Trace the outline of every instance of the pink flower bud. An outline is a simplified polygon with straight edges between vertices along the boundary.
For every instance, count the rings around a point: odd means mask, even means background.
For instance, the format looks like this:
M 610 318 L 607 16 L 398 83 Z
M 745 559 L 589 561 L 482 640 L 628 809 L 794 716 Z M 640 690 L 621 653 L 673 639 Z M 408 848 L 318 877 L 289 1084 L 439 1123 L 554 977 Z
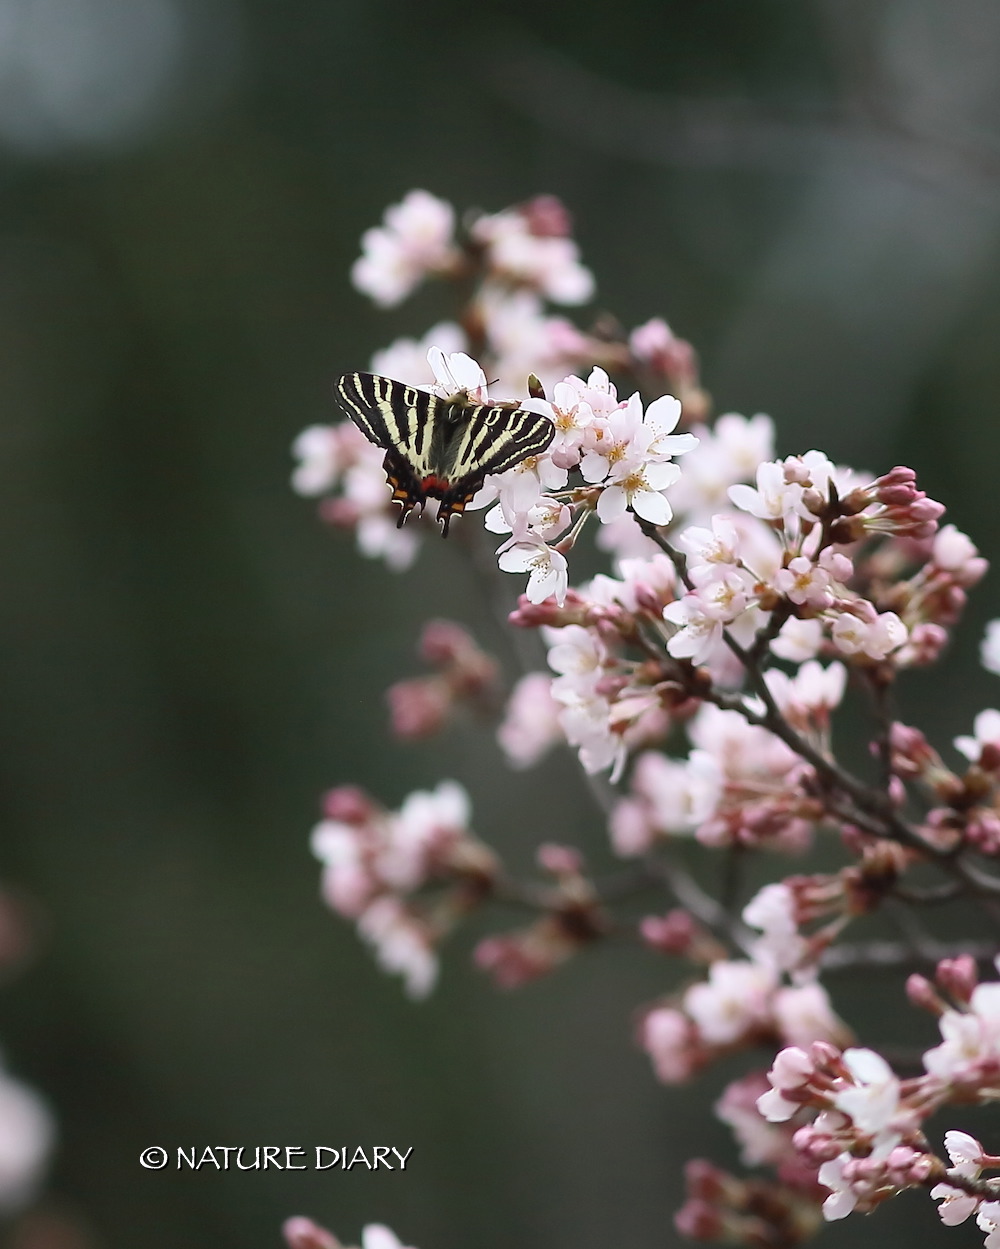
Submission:
M 842 1151 L 842 1143 L 827 1134 L 818 1131 L 811 1123 L 799 1129 L 793 1134 L 792 1141 L 795 1148 L 815 1165 L 819 1165 L 837 1158 Z
M 566 619 L 566 609 L 574 596 L 571 591 L 567 596 L 563 609 L 559 607 L 552 596 L 540 603 L 532 603 L 524 593 L 519 598 L 517 608 L 509 614 L 508 621 L 513 627 L 528 628 L 535 628 L 545 625 L 561 626 L 571 622 Z
M 925 497 L 915 501 L 908 509 L 910 515 L 916 523 L 922 525 L 932 522 L 936 522 L 946 510 L 944 505 L 929 498 Z
M 889 506 L 905 506 L 912 502 L 918 495 L 915 472 L 908 467 L 898 466 L 876 479 L 871 488 L 877 501 Z
M 541 935 L 541 925 L 504 936 L 489 937 L 479 942 L 474 951 L 473 958 L 477 967 L 489 974 L 500 988 L 508 989 L 516 988 L 547 973 L 555 966 L 564 952 L 558 950 Z
M 685 1190 L 689 1198 L 713 1202 L 725 1196 L 730 1177 L 723 1171 L 708 1160 L 696 1158 L 684 1163 Z
M 368 823 L 379 814 L 379 808 L 361 788 L 351 785 L 343 785 L 335 788 L 324 794 L 322 801 L 322 812 L 326 818 L 348 824 L 361 825 Z
M 466 630 L 455 622 L 443 619 L 428 621 L 425 626 L 420 640 L 419 653 L 426 662 L 432 665 L 442 667 L 456 663 L 470 650 L 478 650 L 474 640 Z
M 930 1177 L 937 1172 L 937 1164 L 934 1158 L 925 1154 L 917 1154 L 906 1170 L 906 1179 L 910 1184 L 917 1185 L 925 1184 Z
M 776 1056 L 768 1077 L 773 1087 L 786 1091 L 803 1088 L 814 1074 L 815 1064 L 812 1057 L 799 1047 L 791 1046 L 780 1051 Z M 828 1047 L 839 1056 L 839 1051 L 832 1046 Z M 813 1048 L 825 1043 L 815 1042 Z
M 572 847 L 550 843 L 545 843 L 538 847 L 536 854 L 536 860 L 542 869 L 558 876 L 565 875 L 578 875 L 582 872 L 583 862 L 582 856 L 579 851 Z
M 968 841 L 984 854 L 993 855 L 1000 853 L 1000 815 L 995 811 L 980 807 L 970 817 L 966 825 L 966 836 Z M 987 751 L 997 749 L 993 747 L 986 747 L 983 752 L 985 756 Z M 1000 756 L 998 760 L 994 770 L 1000 770 Z
M 663 916 L 648 916 L 642 919 L 639 926 L 640 934 L 644 942 L 652 948 L 667 954 L 684 955 L 688 953 L 697 933 L 697 926 L 690 913 L 678 907 Z
M 907 646 L 907 653 L 910 663 L 923 666 L 936 662 L 948 641 L 948 633 L 940 624 L 924 622 L 914 626 L 910 633 Z
M 403 740 L 416 740 L 431 736 L 441 730 L 447 722 L 452 704 L 452 696 L 445 682 L 435 677 L 402 681 L 395 684 L 385 692 L 390 709 L 391 728 L 394 735 Z
M 979 980 L 975 959 L 970 955 L 960 955 L 954 958 L 945 958 L 938 963 L 936 971 L 936 980 L 941 989 L 957 1002 L 968 1003 Z
M 674 1216 L 674 1223 L 678 1232 L 686 1238 L 699 1241 L 713 1241 L 719 1238 L 725 1226 L 719 1211 L 703 1200 L 689 1199 Z
M 843 582 L 848 581 L 853 574 L 854 568 L 852 560 L 846 555 L 831 548 L 826 548 L 820 555 L 818 561 L 821 567 L 825 569 L 833 579 Z
M 919 973 L 913 973 L 906 980 L 906 991 L 908 998 L 913 1005 L 937 1015 L 941 1015 L 945 1009 L 945 1005 L 934 987 L 928 979 Z
M 840 1049 L 828 1042 L 822 1041 L 814 1041 L 809 1048 L 809 1056 L 816 1067 L 822 1069 L 840 1068 L 842 1064 L 842 1055 Z
M 536 237 L 569 237 L 572 233 L 572 219 L 570 213 L 560 199 L 553 195 L 543 194 L 532 198 L 519 206 L 519 211 L 524 219 L 529 232 Z
M 289 1249 L 342 1249 L 341 1243 L 328 1231 L 306 1217 L 294 1217 L 285 1221 L 282 1227 L 282 1233 Z

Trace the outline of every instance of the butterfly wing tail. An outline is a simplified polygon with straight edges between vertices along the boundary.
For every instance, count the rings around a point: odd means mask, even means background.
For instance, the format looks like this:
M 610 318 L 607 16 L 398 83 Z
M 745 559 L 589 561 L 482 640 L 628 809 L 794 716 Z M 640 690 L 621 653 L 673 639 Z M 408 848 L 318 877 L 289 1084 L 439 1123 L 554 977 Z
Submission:
M 400 511 L 397 521 L 397 528 L 402 527 L 409 513 L 418 505 L 423 508 L 426 502 L 426 495 L 408 462 L 396 451 L 389 449 L 382 464 L 392 491 L 391 501 L 400 504 Z

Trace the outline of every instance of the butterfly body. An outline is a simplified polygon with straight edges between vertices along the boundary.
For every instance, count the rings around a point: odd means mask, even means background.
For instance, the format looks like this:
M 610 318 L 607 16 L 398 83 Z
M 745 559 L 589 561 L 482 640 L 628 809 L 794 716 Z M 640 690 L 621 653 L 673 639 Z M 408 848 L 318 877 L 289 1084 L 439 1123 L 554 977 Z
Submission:
M 465 391 L 443 398 L 379 375 L 348 372 L 335 382 L 335 396 L 340 407 L 372 443 L 385 450 L 384 465 L 393 500 L 402 506 L 397 524 L 401 526 L 412 509 L 432 498 L 439 501 L 437 517 L 446 537 L 451 516 L 462 512 L 480 488 L 486 475 L 502 472 L 547 449 L 556 431 L 552 422 L 543 416 L 522 410 L 513 404 L 480 404 Z

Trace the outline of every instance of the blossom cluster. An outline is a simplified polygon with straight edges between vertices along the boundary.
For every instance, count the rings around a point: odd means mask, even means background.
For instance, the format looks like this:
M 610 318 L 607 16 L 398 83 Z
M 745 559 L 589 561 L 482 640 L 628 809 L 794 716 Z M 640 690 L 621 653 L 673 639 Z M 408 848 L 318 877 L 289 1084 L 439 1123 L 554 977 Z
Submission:
M 398 683 L 388 691 L 394 732 L 405 739 L 445 730 L 463 710 L 498 717 L 497 743 L 512 769 L 533 767 L 560 744 L 576 752 L 624 875 L 599 880 L 572 846 L 543 844 L 536 855 L 542 881 L 516 882 L 472 831 L 469 798 L 453 782 L 411 797 L 394 813 L 349 786 L 331 792 L 312 846 L 324 865 L 323 894 L 418 996 L 433 986 L 439 941 L 476 908 L 511 904 L 534 913 L 530 923 L 479 940 L 473 960 L 504 988 L 541 976 L 613 932 L 679 962 L 681 982 L 638 1010 L 637 1039 L 661 1082 L 674 1085 L 738 1054 L 764 1053 L 760 1068 L 730 1082 L 714 1110 L 733 1131 L 744 1165 L 772 1167 L 775 1179 L 740 1179 L 704 1162 L 692 1163 L 678 1229 L 692 1238 L 750 1245 L 799 1243 L 824 1221 L 870 1209 L 907 1187 L 927 1187 L 947 1225 L 975 1214 L 990 1249 L 1000 1249 L 1000 1186 L 982 1175 L 1000 1163 L 957 1127 L 944 1137 L 948 1161 L 933 1152 L 923 1125 L 942 1106 L 984 1103 L 1000 1095 L 1000 982 L 979 983 L 974 959 L 948 951 L 914 918 L 898 942 L 857 940 L 863 918 L 957 899 L 996 924 L 1000 877 L 1000 710 L 984 709 L 950 752 L 894 712 L 901 678 L 940 659 L 988 563 L 905 465 L 874 474 L 836 464 L 820 449 L 779 456 L 768 416 L 711 415 L 692 349 L 657 318 L 629 333 L 582 331 L 545 311 L 545 303 L 583 304 L 594 292 L 561 206 L 548 197 L 471 222 L 463 234 L 449 205 L 414 191 L 365 237 L 354 284 L 384 306 L 399 302 L 423 279 L 460 280 L 473 292 L 454 320 L 375 356 L 372 369 L 440 395 L 492 402 L 487 376 L 500 377 L 498 394 L 553 425 L 549 447 L 485 482 L 463 520 L 494 536 L 498 572 L 528 577 L 508 624 L 541 638 L 549 671 L 521 672 L 502 701 L 500 668 L 457 624 L 432 622 L 421 646 L 433 674 Z M 380 453 L 351 424 L 308 429 L 297 442 L 296 490 L 321 497 L 324 517 L 355 532 L 362 551 L 403 569 L 419 549 L 419 523 L 395 529 Z M 912 1001 L 937 1016 L 942 1040 L 921 1056 L 922 1074 L 904 1077 L 836 1013 L 826 973 L 874 964 L 936 966 L 935 981 L 914 973 L 906 984 Z M 845 703 L 868 718 L 869 767 L 848 768 L 838 754 Z M 670 909 L 640 919 L 615 905 L 657 888 Z M 570 569 L 589 533 L 608 570 L 582 579 Z M 981 650 L 984 668 L 1000 674 L 1000 622 L 991 624 Z M 766 854 L 767 883 L 751 887 L 746 871 Z M 728 882 L 715 898 L 690 863 Z M 802 870 L 802 856 L 821 846 L 823 871 Z
M 769 1123 L 799 1123 L 790 1144 L 803 1161 L 817 1167 L 817 1179 L 829 1192 L 822 1207 L 827 1220 L 841 1219 L 855 1209 L 868 1210 L 907 1187 L 929 1186 L 943 1222 L 952 1226 L 977 1211 L 981 1228 L 995 1231 L 1000 1189 L 975 1185 L 985 1167 L 998 1165 L 969 1134 L 951 1129 L 944 1138 L 952 1165 L 950 1169 L 929 1149 L 922 1128 L 927 1118 L 946 1104 L 989 1103 L 1000 1092 L 1000 981 L 978 983 L 975 961 L 967 956 L 939 963 L 935 984 L 916 974 L 907 985 L 912 1001 L 937 1013 L 942 1041 L 922 1054 L 923 1075 L 902 1080 L 883 1057 L 871 1049 L 851 1048 L 842 1052 L 832 1044 L 815 1043 L 807 1049 L 795 1046 L 780 1050 L 767 1077 L 771 1088 L 756 1101 L 759 1112 Z
M 412 793 L 398 812 L 387 811 L 356 787 L 343 786 L 329 792 L 324 799 L 324 819 L 312 830 L 312 851 L 323 865 L 322 892 L 327 903 L 342 916 L 356 921 L 359 934 L 372 946 L 385 970 L 403 975 L 408 994 L 418 998 L 430 992 L 439 973 L 435 948 L 461 915 L 489 887 L 496 870 L 496 859 L 468 830 L 469 804 L 465 791 L 455 782 L 443 782 L 433 791 Z M 437 887 L 429 897 L 422 893 L 428 885 Z
M 601 521 L 620 518 L 633 495 L 652 514 L 662 518 L 667 503 L 662 492 L 676 477 L 667 444 L 649 446 L 656 438 L 668 436 L 680 407 L 674 398 L 645 413 L 636 393 L 620 404 L 606 370 L 624 368 L 653 390 L 670 384 L 691 420 L 708 410 L 693 349 L 657 317 L 626 335 L 581 331 L 564 318 L 546 313 L 546 304 L 586 304 L 594 290 L 593 274 L 581 264 L 566 208 L 549 195 L 500 212 L 477 216 L 464 234 L 457 231 L 454 208 L 424 191 L 413 191 L 387 211 L 383 225 L 367 232 L 352 275 L 356 287 L 383 307 L 401 302 L 427 277 L 448 280 L 473 291 L 456 320 L 438 323 L 420 339 L 400 339 L 372 356 L 371 371 L 448 397 L 463 390 L 481 402 L 491 401 L 486 375 L 497 380 L 492 398 L 520 400 L 529 374 L 553 396 L 522 403 L 521 408 L 542 412 L 556 423 L 557 435 L 547 454 L 492 483 L 482 502 L 499 498 L 504 510 L 495 517 L 496 532 L 516 533 L 504 565 L 510 572 L 540 569 L 532 585 L 554 564 L 556 576 L 566 568 L 560 553 L 544 542 L 564 532 L 570 513 L 541 498 L 543 491 L 567 486 L 568 470 L 580 468 L 580 485 L 607 485 Z M 363 555 L 381 558 L 395 571 L 410 567 L 418 551 L 420 525 L 413 520 L 400 530 L 384 487 L 383 456 L 349 424 L 309 427 L 295 441 L 293 486 L 301 495 L 322 497 L 321 514 L 334 525 L 354 530 Z M 687 435 L 677 435 L 675 448 L 694 445 Z M 586 366 L 586 381 L 575 374 Z
M 650 1056 L 657 1077 L 666 1084 L 681 1083 L 712 1061 L 740 1049 L 770 1044 L 807 1045 L 820 1040 L 844 1043 L 851 1030 L 834 1014 L 826 989 L 816 981 L 783 985 L 779 970 L 760 961 L 718 959 L 710 964 L 707 977 L 689 986 L 675 1001 L 654 1006 L 644 1015 L 640 1029 L 640 1043 Z
M 389 688 L 387 695 L 394 735 L 405 740 L 419 739 L 438 732 L 465 707 L 485 714 L 491 710 L 498 692 L 498 671 L 496 662 L 481 649 L 469 633 L 455 622 L 434 619 L 424 627 L 419 649 L 421 658 L 435 670 L 431 675 L 399 681 Z

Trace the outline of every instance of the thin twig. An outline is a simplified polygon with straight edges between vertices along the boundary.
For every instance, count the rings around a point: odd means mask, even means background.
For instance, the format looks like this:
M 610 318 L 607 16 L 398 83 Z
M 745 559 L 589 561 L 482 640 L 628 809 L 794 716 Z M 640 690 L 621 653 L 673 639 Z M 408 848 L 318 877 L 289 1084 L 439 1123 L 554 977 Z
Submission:
M 998 952 L 997 942 L 948 942 L 928 941 L 920 951 L 915 951 L 908 943 L 886 940 L 838 944 L 825 951 L 820 962 L 822 972 L 838 973 L 861 968 L 872 970 L 893 970 L 905 967 L 935 966 L 941 959 L 970 955 L 980 964 L 991 964 Z

